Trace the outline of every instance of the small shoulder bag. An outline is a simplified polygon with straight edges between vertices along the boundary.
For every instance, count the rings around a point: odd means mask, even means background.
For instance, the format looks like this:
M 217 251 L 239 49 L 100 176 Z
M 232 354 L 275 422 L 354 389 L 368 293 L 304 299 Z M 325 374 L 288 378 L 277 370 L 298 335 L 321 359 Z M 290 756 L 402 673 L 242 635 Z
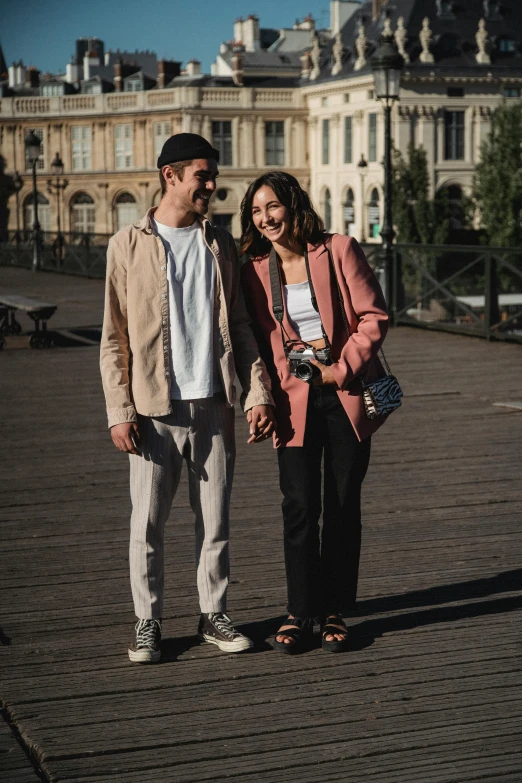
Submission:
M 363 379 L 359 378 L 362 388 L 362 395 L 366 417 L 371 420 L 381 416 L 388 415 L 400 406 L 403 393 L 396 377 L 392 373 L 381 347 L 380 351 L 387 374 L 383 377 L 366 384 Z M 332 236 L 326 242 L 328 255 L 333 277 L 336 283 L 338 298 L 344 325 L 349 340 L 350 332 L 341 291 L 331 250 Z

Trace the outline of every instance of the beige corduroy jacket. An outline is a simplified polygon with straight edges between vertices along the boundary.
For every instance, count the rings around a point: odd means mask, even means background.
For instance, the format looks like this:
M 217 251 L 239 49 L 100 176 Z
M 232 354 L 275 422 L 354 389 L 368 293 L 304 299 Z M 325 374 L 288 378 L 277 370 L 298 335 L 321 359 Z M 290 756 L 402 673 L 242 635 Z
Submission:
M 141 220 L 118 231 L 111 239 L 108 246 L 104 319 L 100 352 L 100 366 L 106 402 L 109 428 L 120 423 L 136 421 L 136 413 L 148 416 L 164 416 L 172 412 L 170 393 L 170 336 L 166 254 L 161 239 L 154 231 L 151 219 L 154 207 Z M 251 329 L 240 286 L 239 262 L 234 241 L 227 231 L 201 218 L 204 240 L 215 258 L 216 278 L 214 306 L 214 351 L 219 363 L 219 369 L 227 404 L 233 406 L 236 399 L 235 379 L 236 371 L 243 390 L 242 402 L 246 411 L 256 405 L 274 405 L 270 390 L 270 380 Z

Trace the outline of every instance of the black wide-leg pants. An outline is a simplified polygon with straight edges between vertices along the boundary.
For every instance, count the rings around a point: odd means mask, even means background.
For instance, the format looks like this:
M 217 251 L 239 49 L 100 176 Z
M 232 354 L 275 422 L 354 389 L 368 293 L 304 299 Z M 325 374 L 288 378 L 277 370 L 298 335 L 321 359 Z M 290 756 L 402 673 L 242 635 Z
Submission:
M 309 396 L 304 443 L 303 447 L 285 447 L 278 449 L 281 490 L 283 494 L 284 546 L 288 596 L 288 612 L 300 618 L 317 617 L 334 612 L 345 613 L 355 606 L 361 544 L 361 486 L 367 471 L 370 455 L 370 437 L 360 443 L 333 386 L 312 387 Z M 324 490 L 322 540 L 320 536 L 319 522 L 321 511 L 321 463 L 324 454 Z

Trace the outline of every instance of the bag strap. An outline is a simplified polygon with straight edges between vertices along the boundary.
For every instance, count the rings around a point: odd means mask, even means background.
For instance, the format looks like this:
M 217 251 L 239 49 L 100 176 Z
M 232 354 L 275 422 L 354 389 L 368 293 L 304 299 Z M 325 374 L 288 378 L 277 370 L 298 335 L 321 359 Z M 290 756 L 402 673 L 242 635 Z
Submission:
M 326 241 L 326 245 L 328 253 L 329 261 L 333 276 L 335 280 L 339 303 L 342 317 L 347 336 L 349 339 L 350 335 L 348 322 L 344 306 L 344 303 L 335 265 L 333 259 L 332 247 L 333 235 L 330 235 Z M 382 346 L 379 350 L 381 354 L 388 375 L 392 375 L 390 367 L 386 359 Z

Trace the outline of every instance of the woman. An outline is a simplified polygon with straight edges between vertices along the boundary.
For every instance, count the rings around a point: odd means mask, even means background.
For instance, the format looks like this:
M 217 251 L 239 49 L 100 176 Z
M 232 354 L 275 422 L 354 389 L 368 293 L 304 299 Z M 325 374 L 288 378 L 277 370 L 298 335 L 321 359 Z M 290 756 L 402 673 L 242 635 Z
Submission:
M 311 640 L 314 618 L 321 617 L 323 650 L 337 652 L 346 648 L 348 636 L 343 616 L 355 606 L 361 541 L 360 493 L 370 457 L 370 436 L 384 420 L 365 417 L 359 376 L 369 381 L 385 375 L 376 355 L 387 331 L 388 318 L 382 291 L 357 242 L 350 237 L 325 234 L 322 220 L 316 215 L 308 196 L 293 176 L 283 172 L 270 172 L 257 178 L 250 186 L 241 207 L 242 234 L 241 251 L 250 259 L 243 267 L 243 286 L 262 354 L 272 377 L 277 423 L 275 445 L 278 451 L 284 527 L 284 543 L 288 596 L 288 618 L 276 634 L 274 648 L 289 654 L 304 649 Z M 324 486 L 322 542 L 318 528 L 321 511 L 321 461 L 324 453 Z M 291 360 L 302 347 L 318 355 L 305 364 Z M 312 380 L 302 379 L 313 372 Z M 262 430 L 255 436 L 262 440 Z

